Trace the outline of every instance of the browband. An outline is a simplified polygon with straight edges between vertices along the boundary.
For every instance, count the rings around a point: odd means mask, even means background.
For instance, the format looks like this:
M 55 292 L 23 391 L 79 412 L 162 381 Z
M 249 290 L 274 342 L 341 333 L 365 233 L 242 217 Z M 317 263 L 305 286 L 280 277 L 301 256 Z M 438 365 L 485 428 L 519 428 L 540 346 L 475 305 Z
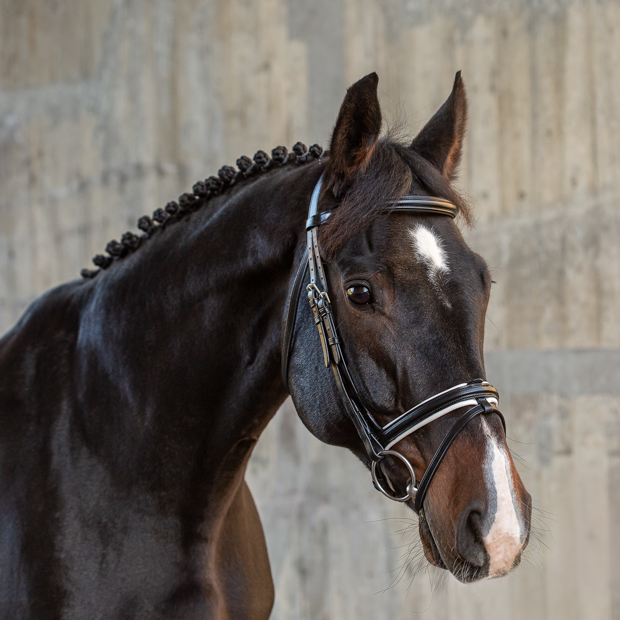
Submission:
M 458 210 L 456 206 L 447 200 L 439 198 L 418 196 L 404 196 L 394 202 L 387 202 L 384 209 L 384 213 L 403 212 L 413 213 L 423 215 L 446 215 L 453 219 L 458 215 Z M 329 211 L 318 213 L 318 195 L 317 193 L 315 210 L 312 214 L 312 203 L 309 216 L 306 222 L 306 232 L 314 227 L 319 226 L 325 222 L 332 215 Z
M 498 407 L 498 391 L 486 381 L 478 379 L 452 387 L 429 398 L 397 417 L 383 427 L 378 424 L 369 410 L 363 404 L 344 359 L 331 308 L 326 278 L 320 254 L 317 230 L 330 216 L 330 212 L 318 213 L 318 201 L 322 184 L 322 176 L 315 185 L 310 202 L 307 223 L 307 253 L 296 272 L 287 309 L 282 344 L 282 380 L 288 390 L 288 371 L 299 298 L 308 270 L 310 274 L 310 282 L 306 287 L 309 302 L 319 334 L 325 366 L 331 367 L 342 402 L 362 441 L 370 460 L 373 483 L 378 490 L 391 499 L 402 502 L 415 498 L 414 509 L 419 513 L 422 509 L 425 496 L 433 476 L 450 446 L 469 421 L 480 414 L 498 413 L 505 429 L 505 421 Z M 465 407 L 469 407 L 458 418 L 439 446 L 418 486 L 413 468 L 407 459 L 400 453 L 391 449 L 402 439 L 442 416 Z M 404 212 L 425 215 L 456 217 L 457 207 L 445 199 L 425 196 L 404 196 L 396 201 L 385 203 L 385 213 Z M 409 470 L 411 481 L 404 496 L 399 497 L 389 491 L 395 491 L 382 466 L 382 461 L 389 454 L 401 460 Z

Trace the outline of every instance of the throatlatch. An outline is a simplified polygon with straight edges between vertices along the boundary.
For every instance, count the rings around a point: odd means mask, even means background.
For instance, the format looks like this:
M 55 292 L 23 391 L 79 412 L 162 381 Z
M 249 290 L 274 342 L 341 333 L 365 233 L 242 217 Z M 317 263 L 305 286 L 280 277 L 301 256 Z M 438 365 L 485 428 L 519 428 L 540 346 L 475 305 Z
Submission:
M 477 415 L 495 413 L 499 415 L 505 430 L 505 420 L 498 408 L 499 392 L 489 383 L 481 379 L 460 384 L 437 394 L 413 407 L 384 426 L 379 425 L 361 400 L 345 361 L 336 328 L 318 241 L 318 227 L 330 217 L 330 212 L 318 213 L 318 202 L 322 184 L 322 176 L 316 184 L 312 194 L 306 226 L 307 236 L 307 255 L 298 268 L 290 295 L 284 330 L 282 357 L 282 376 L 284 384 L 288 389 L 288 370 L 299 297 L 308 271 L 310 280 L 306 287 L 310 307 L 318 330 L 325 366 L 332 369 L 334 378 L 345 409 L 356 429 L 371 461 L 371 473 L 375 488 L 394 501 L 403 502 L 413 499 L 415 512 L 420 513 L 431 481 L 447 451 L 463 428 Z M 418 485 L 413 467 L 406 457 L 392 448 L 402 439 L 442 416 L 465 407 L 469 407 L 457 419 L 440 444 Z M 417 214 L 456 217 L 457 209 L 451 202 L 440 198 L 420 196 L 405 196 L 394 203 L 386 203 L 386 213 L 403 212 Z M 398 496 L 382 465 L 386 456 L 392 456 L 402 461 L 409 473 L 411 479 L 403 496 Z

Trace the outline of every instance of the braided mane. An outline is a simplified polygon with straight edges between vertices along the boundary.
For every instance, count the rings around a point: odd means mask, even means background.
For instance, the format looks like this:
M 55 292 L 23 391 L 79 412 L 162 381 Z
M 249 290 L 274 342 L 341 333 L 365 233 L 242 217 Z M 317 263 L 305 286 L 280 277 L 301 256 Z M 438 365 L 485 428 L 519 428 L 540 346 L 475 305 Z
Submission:
M 218 176 L 211 176 L 194 184 L 192 193 L 183 193 L 177 201 L 168 202 L 164 208 L 157 208 L 151 217 L 145 215 L 139 218 L 137 226 L 143 233 L 139 235 L 129 231 L 123 234 L 120 241 L 112 240 L 106 246 L 107 255 L 99 254 L 92 259 L 97 269 L 82 269 L 81 276 L 85 278 L 93 278 L 103 269 L 107 269 L 115 262 L 134 252 L 146 242 L 158 229 L 180 220 L 186 215 L 195 211 L 206 204 L 211 198 L 221 195 L 224 191 L 244 180 L 285 165 L 302 165 L 320 158 L 325 153 L 320 145 L 314 144 L 308 149 L 302 142 L 297 142 L 289 153 L 285 146 L 278 146 L 271 151 L 271 158 L 262 150 L 257 151 L 252 159 L 243 155 L 236 162 L 238 170 L 231 166 L 225 165 L 218 172 Z

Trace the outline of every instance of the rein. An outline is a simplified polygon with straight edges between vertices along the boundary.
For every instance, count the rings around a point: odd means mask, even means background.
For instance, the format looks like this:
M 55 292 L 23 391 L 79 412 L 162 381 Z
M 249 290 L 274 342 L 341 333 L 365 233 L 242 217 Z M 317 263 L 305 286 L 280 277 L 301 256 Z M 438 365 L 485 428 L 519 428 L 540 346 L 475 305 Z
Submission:
M 394 501 L 403 502 L 413 499 L 415 511 L 421 514 L 425 497 L 432 479 L 449 448 L 463 428 L 477 415 L 497 413 L 506 429 L 504 418 L 498 408 L 499 392 L 486 381 L 479 379 L 457 385 L 425 400 L 402 414 L 384 426 L 379 425 L 362 401 L 347 367 L 336 328 L 318 241 L 318 228 L 331 216 L 330 212 L 318 213 L 318 201 L 322 183 L 322 176 L 315 186 L 311 198 L 306 226 L 307 236 L 307 254 L 298 268 L 291 291 L 286 315 L 282 348 L 282 380 L 288 390 L 288 371 L 299 298 L 308 271 L 310 280 L 306 287 L 308 299 L 319 334 L 325 366 L 331 367 L 337 388 L 348 416 L 354 424 L 370 460 L 373 483 L 376 489 Z M 400 452 L 391 449 L 400 440 L 440 417 L 464 407 L 470 407 L 459 416 L 440 444 L 418 485 L 412 465 Z M 386 203 L 386 213 L 400 212 L 456 218 L 457 208 L 448 201 L 437 197 L 405 196 L 394 203 Z M 411 479 L 403 496 L 398 496 L 382 465 L 385 456 L 392 456 L 401 460 L 408 470 Z

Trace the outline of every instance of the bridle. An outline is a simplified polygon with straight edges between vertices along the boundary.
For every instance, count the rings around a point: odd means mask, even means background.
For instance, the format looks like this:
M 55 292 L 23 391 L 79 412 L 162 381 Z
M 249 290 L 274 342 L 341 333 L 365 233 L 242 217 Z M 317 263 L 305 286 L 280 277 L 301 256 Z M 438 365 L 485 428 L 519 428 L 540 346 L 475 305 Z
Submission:
M 479 379 L 457 385 L 425 400 L 394 419 L 384 426 L 379 425 L 362 401 L 347 367 L 336 328 L 318 241 L 318 228 L 330 217 L 330 212 L 318 213 L 318 201 L 322 183 L 322 176 L 316 184 L 312 193 L 306 225 L 307 237 L 307 256 L 301 262 L 296 274 L 288 303 L 282 343 L 282 379 L 288 390 L 288 371 L 298 304 L 302 286 L 309 270 L 310 280 L 306 287 L 309 302 L 319 334 L 325 366 L 331 367 L 342 402 L 361 439 L 370 460 L 373 483 L 376 489 L 392 500 L 402 502 L 413 499 L 415 512 L 420 513 L 431 481 L 447 451 L 463 428 L 477 415 L 498 413 L 505 431 L 505 421 L 498 407 L 499 392 L 486 381 Z M 459 416 L 438 447 L 417 487 L 415 473 L 409 459 L 391 448 L 402 439 L 442 416 L 465 407 L 470 407 Z M 437 197 L 405 196 L 395 202 L 386 203 L 385 213 L 408 213 L 456 218 L 457 209 L 451 202 Z M 381 463 L 387 455 L 400 459 L 408 470 L 411 479 L 403 496 L 398 496 Z

